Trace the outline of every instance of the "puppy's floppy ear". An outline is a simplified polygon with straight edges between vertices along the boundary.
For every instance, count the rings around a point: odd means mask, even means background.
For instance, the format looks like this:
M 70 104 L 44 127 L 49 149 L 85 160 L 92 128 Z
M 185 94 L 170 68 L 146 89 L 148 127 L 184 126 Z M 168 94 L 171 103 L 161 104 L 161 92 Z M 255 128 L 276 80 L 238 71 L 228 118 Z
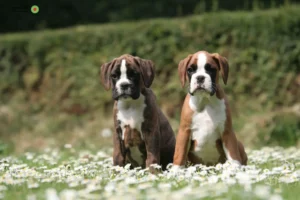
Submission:
M 229 65 L 227 59 L 225 57 L 221 56 L 217 53 L 213 53 L 212 55 L 214 59 L 215 59 L 218 64 L 219 70 L 221 73 L 224 84 L 226 85 L 227 83 L 229 71 Z
M 185 84 L 187 77 L 186 71 L 189 63 L 192 57 L 192 54 L 189 54 L 191 55 L 187 55 L 189 56 L 179 62 L 178 67 L 178 71 L 181 83 L 181 86 L 184 87 L 185 85 Z
M 149 88 L 151 85 L 154 79 L 155 73 L 155 65 L 153 61 L 145 59 L 142 59 L 138 57 L 134 57 L 138 63 L 140 68 L 143 80 L 145 87 Z
M 106 63 L 101 66 L 101 72 L 100 76 L 101 82 L 106 90 L 109 90 L 111 87 L 111 81 L 110 77 L 112 69 L 116 62 L 116 59 L 113 60 L 113 61 Z

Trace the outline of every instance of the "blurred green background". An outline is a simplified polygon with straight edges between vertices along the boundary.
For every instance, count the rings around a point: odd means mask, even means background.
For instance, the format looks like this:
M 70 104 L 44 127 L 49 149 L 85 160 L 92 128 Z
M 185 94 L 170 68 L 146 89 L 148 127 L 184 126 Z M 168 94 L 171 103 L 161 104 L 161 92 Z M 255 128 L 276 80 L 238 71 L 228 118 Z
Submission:
M 152 88 L 157 96 L 158 103 L 171 122 L 173 129 L 177 132 L 181 107 L 187 88 L 181 88 L 177 71 L 177 63 L 189 54 L 201 50 L 219 53 L 228 58 L 230 69 L 228 84 L 224 88 L 229 99 L 233 114 L 233 123 L 237 135 L 248 148 L 255 148 L 268 145 L 293 146 L 300 146 L 300 8 L 296 1 L 287 0 L 253 1 L 248 0 L 210 1 L 205 0 L 175 1 L 166 0 L 156 1 L 102 1 L 90 0 L 84 3 L 77 1 L 57 1 L 25 3 L 21 1 L 1 2 L 0 18 L 8 16 L 0 31 L 0 155 L 13 152 L 19 153 L 30 150 L 40 150 L 50 146 L 59 146 L 68 143 L 79 148 L 99 148 L 112 145 L 110 132 L 113 126 L 111 92 L 105 91 L 101 85 L 98 73 L 101 65 L 122 54 L 127 53 L 153 60 L 156 64 L 156 76 Z M 34 4 L 40 6 L 40 12 L 35 15 L 29 12 L 22 12 Z

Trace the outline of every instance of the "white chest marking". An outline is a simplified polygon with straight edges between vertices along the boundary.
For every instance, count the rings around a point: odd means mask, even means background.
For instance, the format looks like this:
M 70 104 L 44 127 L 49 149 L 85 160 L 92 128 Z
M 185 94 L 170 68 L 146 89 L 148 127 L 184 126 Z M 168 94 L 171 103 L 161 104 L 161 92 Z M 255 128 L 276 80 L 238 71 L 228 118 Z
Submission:
M 145 109 L 146 105 L 144 102 L 145 97 L 143 95 L 139 95 L 141 96 L 136 100 L 130 99 L 122 99 L 118 101 L 117 105 L 118 111 L 117 116 L 117 120 L 119 120 L 121 124 L 122 134 L 123 141 L 125 137 L 124 132 L 125 134 L 125 128 L 123 128 L 127 125 L 131 127 L 133 129 L 135 129 L 141 133 L 141 137 L 143 141 L 144 139 L 141 129 L 142 124 L 144 120 L 144 107 Z
M 224 124 L 226 119 L 226 115 L 224 99 L 220 100 L 212 96 L 209 100 L 204 96 L 191 96 L 189 104 L 194 113 L 192 120 L 191 128 L 192 132 L 192 140 L 196 141 L 195 151 L 204 162 L 209 162 L 216 163 L 219 158 L 219 153 L 216 147 L 216 140 L 220 138 L 222 133 L 224 129 Z

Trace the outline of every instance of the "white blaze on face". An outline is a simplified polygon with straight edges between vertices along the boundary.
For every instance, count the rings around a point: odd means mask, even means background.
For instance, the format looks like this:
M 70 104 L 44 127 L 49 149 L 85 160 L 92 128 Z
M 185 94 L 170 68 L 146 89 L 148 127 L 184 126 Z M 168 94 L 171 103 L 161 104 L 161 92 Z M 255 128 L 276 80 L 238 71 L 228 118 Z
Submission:
M 211 91 L 211 87 L 212 81 L 210 75 L 206 73 L 205 69 L 205 65 L 207 61 L 207 58 L 205 54 L 203 53 L 201 53 L 198 55 L 197 68 L 196 72 L 192 75 L 190 85 L 190 92 L 193 93 L 194 93 L 196 89 L 200 86 L 203 88 L 204 88 L 209 91 Z M 204 82 L 200 85 L 198 85 L 197 77 L 200 77 L 198 76 L 203 76 L 205 77 Z
M 130 83 L 129 79 L 127 77 L 127 72 L 126 61 L 124 58 L 121 63 L 120 71 L 121 73 L 120 78 L 116 83 L 116 87 L 118 92 L 121 93 L 121 85 L 125 83 Z

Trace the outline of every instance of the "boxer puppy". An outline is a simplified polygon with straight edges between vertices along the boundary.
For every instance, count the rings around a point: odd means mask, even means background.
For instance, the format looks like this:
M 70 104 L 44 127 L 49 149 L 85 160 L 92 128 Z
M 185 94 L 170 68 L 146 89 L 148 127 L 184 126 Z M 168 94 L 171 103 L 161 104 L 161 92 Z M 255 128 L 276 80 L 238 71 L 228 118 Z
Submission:
M 229 104 L 224 91 L 219 83 L 219 74 L 221 74 L 224 84 L 227 84 L 229 69 L 227 59 L 216 53 L 211 54 L 205 51 L 199 51 L 180 61 L 178 66 L 178 70 L 182 87 L 184 87 L 187 80 L 189 80 L 189 84 L 188 93 L 186 97 L 182 108 L 180 125 L 178 134 L 176 139 L 176 143 L 173 166 L 181 166 L 185 165 L 187 160 L 194 164 L 214 165 L 218 163 L 224 163 L 227 159 L 241 165 L 247 165 L 247 156 L 243 146 L 237 139 L 233 130 L 231 114 Z
M 101 66 L 101 80 L 106 90 L 112 89 L 112 97 L 115 101 L 113 111 L 115 129 L 113 137 L 113 164 L 123 166 L 129 162 L 132 167 L 148 167 L 153 164 L 160 164 L 164 170 L 168 164 L 173 162 L 173 158 L 175 146 L 175 135 L 168 121 L 156 103 L 156 98 L 150 87 L 154 78 L 154 64 L 151 60 L 147 60 L 125 54 Z M 149 168 L 153 171 L 155 169 Z

